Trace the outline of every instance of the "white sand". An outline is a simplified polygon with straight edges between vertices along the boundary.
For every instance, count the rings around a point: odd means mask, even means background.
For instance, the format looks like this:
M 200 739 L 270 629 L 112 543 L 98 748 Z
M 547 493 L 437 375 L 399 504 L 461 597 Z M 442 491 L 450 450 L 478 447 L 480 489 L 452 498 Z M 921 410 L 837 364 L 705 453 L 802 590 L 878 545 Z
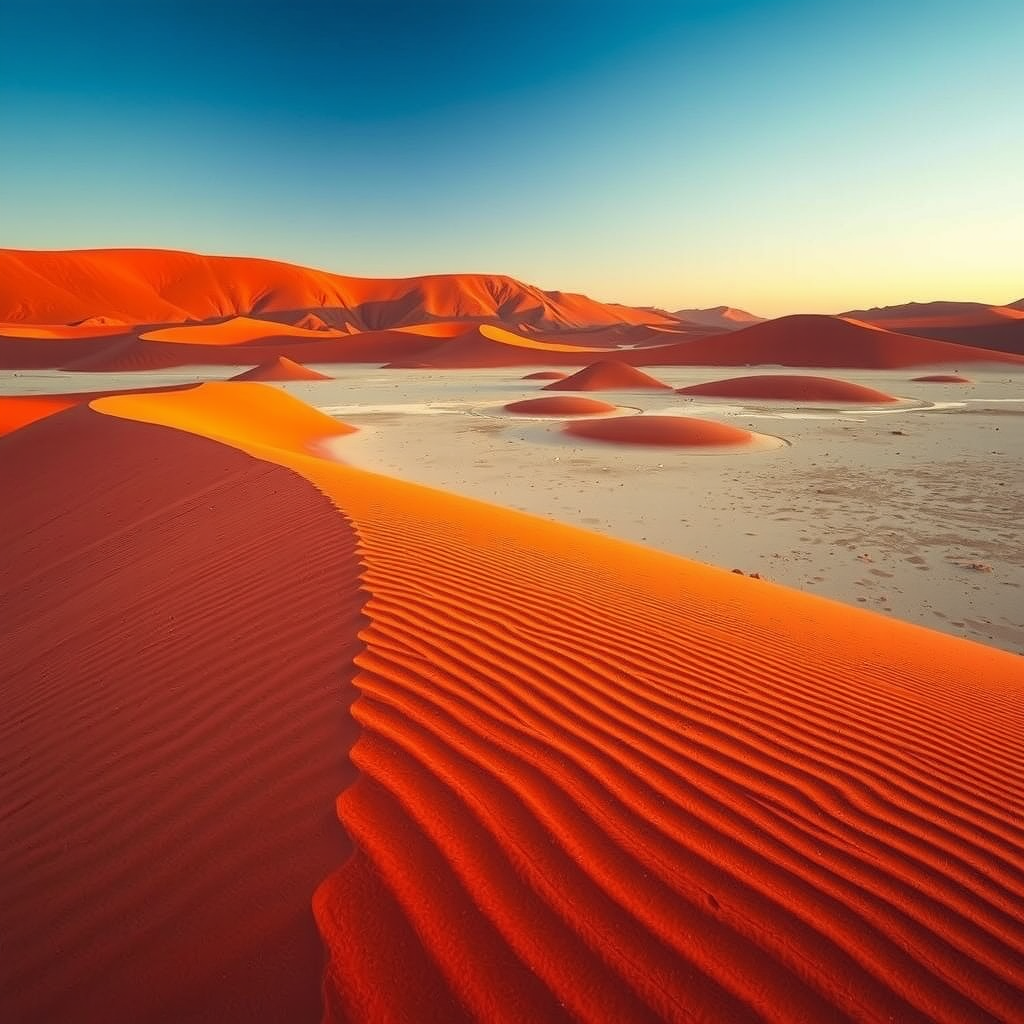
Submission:
M 720 455 L 602 445 L 562 436 L 556 421 L 505 415 L 499 404 L 546 394 L 542 382 L 520 380 L 527 369 L 450 371 L 323 366 L 339 380 L 278 385 L 362 430 L 338 441 L 337 455 L 355 465 L 552 518 L 768 579 L 1024 654 L 1024 545 L 1019 532 L 1019 511 L 1024 508 L 1024 374 L 962 367 L 975 386 L 910 383 L 916 371 L 805 371 L 849 380 L 936 406 L 890 409 L 798 406 L 792 403 L 749 403 L 642 392 L 587 393 L 634 410 L 701 415 L 786 439 L 790 445 L 773 450 Z M 230 376 L 234 371 L 205 367 L 198 371 L 111 375 L 21 371 L 0 375 L 0 392 L 32 393 L 134 387 Z M 654 368 L 647 371 L 676 386 L 761 371 L 734 369 Z

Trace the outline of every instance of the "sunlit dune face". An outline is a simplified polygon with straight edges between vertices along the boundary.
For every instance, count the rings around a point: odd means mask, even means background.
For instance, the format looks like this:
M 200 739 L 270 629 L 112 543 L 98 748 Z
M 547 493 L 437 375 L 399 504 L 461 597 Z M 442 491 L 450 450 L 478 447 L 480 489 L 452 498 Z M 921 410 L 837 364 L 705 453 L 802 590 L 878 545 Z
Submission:
M 858 404 L 890 404 L 900 400 L 878 390 L 834 378 L 800 375 L 775 375 L 765 374 L 739 377 L 693 385 L 677 389 L 677 393 L 684 395 L 745 398 L 791 401 L 819 401 Z
M 974 382 L 971 379 L 957 374 L 929 374 L 911 378 L 915 382 L 941 383 L 956 384 L 970 384 Z
M 670 390 L 669 386 L 629 364 L 615 361 L 602 361 L 593 364 L 570 376 L 547 385 L 543 390 L 566 391 L 635 390 Z
M 212 324 L 191 324 L 159 329 L 141 334 L 142 340 L 181 344 L 221 345 L 225 346 L 249 344 L 267 338 L 292 338 L 304 340 L 318 340 L 328 337 L 347 337 L 344 332 L 327 329 L 326 325 L 313 329 L 272 322 L 243 316 Z
M 525 415 L 548 416 L 578 416 L 608 414 L 616 411 L 616 406 L 598 400 L 569 396 L 554 396 L 524 400 L 511 403 L 504 406 L 505 411 Z
M 724 449 L 746 449 L 780 446 L 784 442 L 723 423 L 684 416 L 643 415 L 606 419 L 582 420 L 566 424 L 563 429 L 565 434 L 590 440 L 623 444 L 707 450 Z

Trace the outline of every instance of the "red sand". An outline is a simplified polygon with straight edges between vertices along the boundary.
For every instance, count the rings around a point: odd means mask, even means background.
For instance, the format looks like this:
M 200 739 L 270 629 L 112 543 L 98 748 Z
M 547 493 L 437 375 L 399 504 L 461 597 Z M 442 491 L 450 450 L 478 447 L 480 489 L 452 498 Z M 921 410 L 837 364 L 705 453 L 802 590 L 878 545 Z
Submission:
M 572 375 L 545 386 L 542 390 L 569 391 L 636 390 L 658 389 L 670 390 L 669 385 L 659 381 L 633 366 L 617 361 L 600 361 L 592 364 Z
M 559 380 L 564 379 L 569 375 L 560 371 L 538 371 L 526 375 L 521 379 L 528 380 Z
M 682 447 L 705 447 L 749 445 L 758 437 L 748 431 L 727 424 L 685 416 L 641 415 L 591 421 L 587 420 L 565 424 L 563 433 L 588 439 L 628 444 Z
M 293 381 L 316 380 L 332 380 L 329 376 L 308 368 L 285 357 L 280 356 L 273 360 L 262 364 L 229 379 L 237 381 Z
M 704 383 L 677 389 L 678 394 L 782 400 L 881 404 L 897 402 L 899 399 L 874 389 L 849 382 L 825 377 L 798 375 L 754 375 Z
M 912 378 L 912 381 L 917 382 L 952 383 L 961 384 L 970 384 L 974 382 L 969 378 L 954 374 L 930 374 Z
M 234 315 L 335 309 L 344 314 L 338 319 L 365 331 L 440 320 L 491 320 L 553 328 L 675 322 L 668 314 L 597 302 L 581 295 L 545 291 L 504 276 L 472 274 L 434 275 L 403 279 L 372 279 L 344 276 L 268 260 L 149 249 L 116 249 L 51 252 L 0 249 L 0 322 L 69 323 L 100 314 L 135 324 L 172 323 Z
M 193 434 L 105 416 L 81 406 L 0 439 L 2 478 L 32 483 L 4 490 L 4 628 L 0 633 L 4 712 L 0 741 L 3 955 L 0 965 L 0 1018 L 9 1023 L 36 1021 L 313 1021 L 319 1017 L 322 951 L 309 909 L 310 893 L 352 848 L 331 813 L 336 794 L 353 779 L 346 751 L 358 732 L 345 707 L 362 602 L 355 534 L 318 491 L 293 473 Z
M 0 739 L 3 903 L 12 909 L 0 996 L 3 1020 L 315 1020 L 320 955 L 300 937 L 310 894 L 326 955 L 324 1020 L 498 1021 L 619 1020 L 976 1022 L 1018 1019 L 1024 975 L 1024 838 L 1019 815 L 1024 772 L 1017 728 L 1024 676 L 1019 657 L 637 546 L 309 457 L 297 440 L 319 431 L 313 410 L 259 384 L 217 384 L 169 395 L 112 397 L 60 413 L 0 439 L 3 479 L 32 481 L 2 506 L 12 570 L 4 576 L 7 725 Z M 335 806 L 353 855 L 327 817 Z M 184 431 L 225 437 L 232 450 Z
M 1024 365 L 1024 356 L 901 334 L 835 317 L 816 315 L 793 315 L 761 323 L 725 334 L 646 349 L 619 352 L 617 356 L 637 365 L 747 366 L 768 365 L 831 368 L 899 369 L 909 367 L 986 362 Z
M 616 411 L 616 406 L 603 402 L 587 398 L 568 396 L 551 396 L 553 397 L 529 399 L 513 402 L 504 406 L 505 411 L 529 415 L 580 415 L 609 413 Z

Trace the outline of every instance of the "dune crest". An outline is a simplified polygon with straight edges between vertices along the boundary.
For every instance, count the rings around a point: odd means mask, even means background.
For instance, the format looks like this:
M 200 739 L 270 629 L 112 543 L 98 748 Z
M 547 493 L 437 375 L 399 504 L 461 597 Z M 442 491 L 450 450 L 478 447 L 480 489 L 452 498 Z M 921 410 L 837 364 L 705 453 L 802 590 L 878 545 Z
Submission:
M 569 391 L 637 390 L 657 389 L 662 390 L 670 390 L 670 386 L 656 379 L 633 366 L 619 361 L 604 360 L 592 364 L 572 375 L 546 385 L 542 390 Z
M 899 399 L 875 389 L 837 379 L 805 375 L 781 375 L 761 374 L 703 383 L 676 389 L 678 394 L 750 398 L 795 401 L 821 401 L 851 403 L 884 404 L 897 402 Z
M 291 381 L 314 380 L 332 380 L 330 376 L 308 368 L 283 356 L 279 356 L 274 360 L 262 364 L 229 379 L 237 381 Z
M 566 378 L 568 374 L 561 371 L 537 371 L 526 375 L 521 379 L 528 380 L 561 380 Z

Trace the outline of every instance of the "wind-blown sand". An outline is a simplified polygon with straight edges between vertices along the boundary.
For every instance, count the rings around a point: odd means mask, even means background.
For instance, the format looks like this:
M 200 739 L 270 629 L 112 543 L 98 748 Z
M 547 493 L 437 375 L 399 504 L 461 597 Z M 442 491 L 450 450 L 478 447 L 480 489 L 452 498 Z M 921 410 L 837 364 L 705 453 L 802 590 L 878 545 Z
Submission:
M 263 384 L 227 383 L 78 404 L 0 438 L 4 479 L 32 479 L 2 511 L 12 570 L 3 577 L 5 687 L 2 786 L 5 940 L 0 1006 L 4 1020 L 317 1020 L 323 944 L 325 1020 L 822 1020 L 979 1021 L 1016 1018 L 1024 975 L 1024 838 L 1019 819 L 1024 766 L 1018 737 L 1023 674 L 1019 657 L 708 566 L 340 465 L 322 456 L 329 436 L 354 445 L 344 427 Z

